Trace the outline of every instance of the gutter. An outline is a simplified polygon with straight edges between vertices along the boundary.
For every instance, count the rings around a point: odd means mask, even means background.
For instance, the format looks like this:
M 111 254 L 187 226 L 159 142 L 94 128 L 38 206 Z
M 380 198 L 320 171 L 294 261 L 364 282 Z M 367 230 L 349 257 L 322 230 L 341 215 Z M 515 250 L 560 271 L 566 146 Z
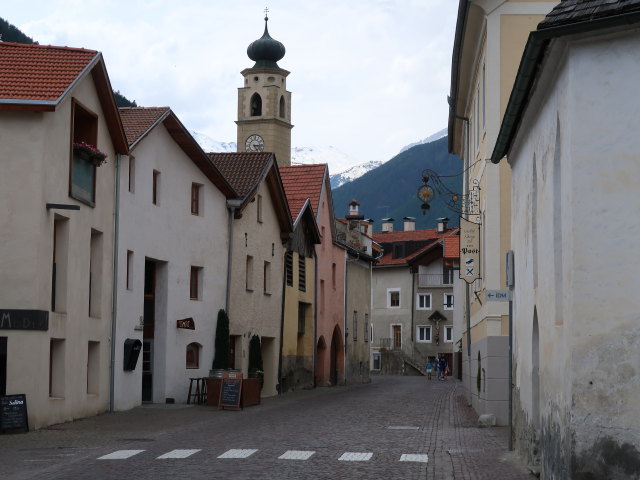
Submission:
M 448 152 L 453 153 L 453 132 L 455 120 L 457 116 L 455 113 L 459 83 L 458 81 L 460 60 L 462 51 L 462 43 L 463 33 L 466 27 L 466 21 L 469 8 L 469 0 L 460 0 L 452 55 L 451 82 L 450 94 L 447 99 L 449 106 L 448 133 Z
M 228 317 L 231 317 L 229 308 L 230 306 L 230 290 L 231 280 L 232 264 L 233 242 L 233 219 L 235 212 L 240 206 L 242 203 L 242 199 L 234 199 L 230 200 L 227 200 L 227 207 L 229 212 L 228 219 L 228 230 L 229 242 L 228 247 L 227 280 L 225 300 L 225 309 Z
M 111 333 L 111 350 L 110 373 L 109 400 L 109 411 L 114 413 L 115 381 L 115 366 L 117 319 L 118 273 L 119 219 L 119 211 L 120 171 L 121 155 L 116 153 L 115 172 L 115 177 L 114 222 L 114 231 L 112 277 L 112 310 Z
M 530 33 L 523 54 L 496 141 L 491 158 L 492 163 L 496 164 L 508 154 L 519 128 L 524 113 L 535 87 L 547 49 L 551 40 L 565 36 L 595 31 L 610 28 L 640 23 L 640 11 L 631 13 L 621 14 L 593 20 L 588 20 L 570 24 L 536 30 Z

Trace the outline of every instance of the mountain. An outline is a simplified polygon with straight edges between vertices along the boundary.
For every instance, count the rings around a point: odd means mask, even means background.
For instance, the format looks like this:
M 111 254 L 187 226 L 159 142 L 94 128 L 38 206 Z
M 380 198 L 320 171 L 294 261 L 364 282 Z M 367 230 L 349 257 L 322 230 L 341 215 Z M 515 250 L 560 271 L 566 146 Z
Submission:
M 330 178 L 331 188 L 334 189 L 339 187 L 360 177 L 369 171 L 378 167 L 385 162 L 380 161 L 372 161 L 351 167 L 341 172 L 330 174 Z
M 445 128 L 432 135 L 420 141 L 409 144 L 402 148 L 399 153 L 401 153 L 417 145 L 419 145 L 433 142 L 447 135 L 449 129 Z
M 221 142 L 214 140 L 210 137 L 203 133 L 196 131 L 192 131 L 190 132 L 194 138 L 205 152 L 225 153 L 230 152 L 237 152 L 237 146 L 236 142 Z
M 431 169 L 441 176 L 449 176 L 441 179 L 453 192 L 461 192 L 463 163 L 457 155 L 449 154 L 447 150 L 447 136 L 435 141 L 414 146 L 400 153 L 388 161 L 360 177 L 333 190 L 334 215 L 344 218 L 348 211 L 348 203 L 355 198 L 360 204 L 359 211 L 367 218 L 374 218 L 374 231 L 380 231 L 382 218 L 394 217 L 394 230 L 403 230 L 403 216 L 416 217 L 416 229 L 435 228 L 437 217 L 449 217 L 449 226 L 457 226 L 459 222 L 459 214 L 449 209 L 441 195 L 436 195 L 427 214 L 423 215 L 421 204 L 416 195 L 418 189 L 422 184 L 422 172 L 426 169 Z

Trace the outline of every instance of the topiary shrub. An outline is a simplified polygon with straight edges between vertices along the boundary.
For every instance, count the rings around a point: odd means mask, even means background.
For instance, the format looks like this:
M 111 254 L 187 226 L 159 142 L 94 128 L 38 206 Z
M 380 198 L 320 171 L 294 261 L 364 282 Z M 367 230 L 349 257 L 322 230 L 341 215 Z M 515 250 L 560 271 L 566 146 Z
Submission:
M 228 369 L 230 365 L 230 345 L 229 322 L 229 318 L 224 309 L 219 309 L 216 328 L 215 347 L 214 357 L 212 365 L 212 369 Z

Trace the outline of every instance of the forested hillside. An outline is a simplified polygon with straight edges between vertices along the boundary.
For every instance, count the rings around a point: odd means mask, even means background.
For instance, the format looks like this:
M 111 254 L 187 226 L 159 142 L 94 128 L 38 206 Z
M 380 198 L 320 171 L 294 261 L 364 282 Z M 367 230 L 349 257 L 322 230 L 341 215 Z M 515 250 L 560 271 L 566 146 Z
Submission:
M 360 213 L 375 220 L 374 231 L 380 231 L 382 218 L 390 217 L 395 219 L 394 230 L 403 230 L 402 218 L 406 216 L 416 217 L 416 228 L 435 228 L 437 217 L 449 217 L 451 226 L 457 226 L 459 222 L 459 215 L 448 208 L 438 195 L 431 203 L 431 209 L 424 216 L 421 209 L 421 204 L 416 195 L 418 189 L 422 184 L 422 171 L 426 169 L 434 170 L 438 175 L 457 175 L 443 180 L 452 191 L 462 192 L 462 162 L 459 157 L 448 153 L 447 148 L 447 136 L 436 141 L 415 146 L 399 154 L 379 167 L 370 171 L 361 177 L 338 188 L 333 191 L 334 212 L 337 217 L 344 217 L 348 212 L 348 204 L 354 197 L 360 204 Z

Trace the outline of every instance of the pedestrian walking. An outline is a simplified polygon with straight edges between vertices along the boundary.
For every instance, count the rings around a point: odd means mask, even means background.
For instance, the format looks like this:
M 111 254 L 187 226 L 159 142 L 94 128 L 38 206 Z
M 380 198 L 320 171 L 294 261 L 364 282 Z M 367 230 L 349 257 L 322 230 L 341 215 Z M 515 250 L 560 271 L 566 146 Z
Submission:
M 426 367 L 426 371 L 428 379 L 429 380 L 433 379 L 432 378 L 432 374 L 434 366 L 430 359 L 428 359 L 427 362 Z
M 446 358 L 443 354 L 440 354 L 440 358 L 438 359 L 439 365 L 438 364 L 439 375 L 439 379 L 441 380 L 445 380 L 445 373 L 446 371 L 448 366 Z

